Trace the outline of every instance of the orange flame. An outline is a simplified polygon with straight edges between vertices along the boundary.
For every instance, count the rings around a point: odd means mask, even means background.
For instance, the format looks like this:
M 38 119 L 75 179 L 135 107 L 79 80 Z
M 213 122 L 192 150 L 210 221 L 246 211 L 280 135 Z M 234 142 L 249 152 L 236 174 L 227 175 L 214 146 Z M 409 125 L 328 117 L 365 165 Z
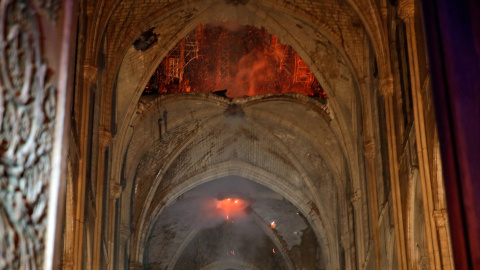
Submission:
M 144 94 L 162 93 L 227 91 L 224 95 L 230 98 L 248 96 L 259 94 L 293 92 L 316 97 L 320 99 L 327 99 L 326 95 L 310 68 L 290 46 L 280 43 L 277 37 L 268 33 L 265 28 L 260 29 L 250 25 L 237 27 L 240 32 L 233 31 L 226 25 L 201 25 L 179 42 L 192 44 L 188 50 L 179 44 L 166 56 L 153 75 L 145 89 Z
M 238 216 L 244 213 L 244 209 L 246 208 L 248 203 L 245 201 L 240 199 L 226 198 L 228 199 L 221 200 L 217 202 L 217 209 L 221 210 L 225 215 L 227 220 L 231 219 L 232 216 Z

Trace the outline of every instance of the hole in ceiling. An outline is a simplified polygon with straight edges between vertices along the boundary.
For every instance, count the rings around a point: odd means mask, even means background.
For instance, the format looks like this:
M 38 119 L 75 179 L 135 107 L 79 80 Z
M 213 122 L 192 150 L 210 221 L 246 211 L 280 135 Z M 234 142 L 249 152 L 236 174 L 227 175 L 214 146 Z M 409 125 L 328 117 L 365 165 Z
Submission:
M 300 93 L 317 98 L 325 102 L 327 97 L 321 86 L 307 65 L 291 47 L 280 42 L 277 37 L 268 33 L 266 29 L 247 25 L 240 25 L 233 23 L 212 24 L 200 25 L 180 41 L 166 56 L 156 70 L 145 88 L 143 94 L 170 94 L 184 92 L 211 92 L 227 98 L 243 97 L 271 93 Z
M 182 194 L 159 215 L 150 234 L 144 259 L 150 267 L 159 268 L 176 265 L 173 269 L 199 269 L 216 261 L 240 260 L 252 263 L 262 269 L 288 269 L 287 264 L 304 269 L 315 269 L 323 265 L 323 261 L 319 256 L 320 252 L 318 242 L 312 229 L 305 216 L 291 203 L 281 195 L 266 187 L 247 179 L 236 176 L 229 176 L 200 185 Z M 177 257 L 175 261 L 170 260 Z

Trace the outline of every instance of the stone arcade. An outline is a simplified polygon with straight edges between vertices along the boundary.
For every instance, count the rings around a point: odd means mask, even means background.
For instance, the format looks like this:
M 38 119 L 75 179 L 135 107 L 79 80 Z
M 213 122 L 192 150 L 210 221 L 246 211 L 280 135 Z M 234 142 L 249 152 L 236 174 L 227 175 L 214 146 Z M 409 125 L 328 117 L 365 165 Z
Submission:
M 439 141 L 421 7 L 417 0 L 325 0 L 319 1 L 235 0 L 46 0 L 18 1 L 0 0 L 0 117 L 2 121 L 0 137 L 0 269 L 327 269 L 455 269 L 450 230 Z

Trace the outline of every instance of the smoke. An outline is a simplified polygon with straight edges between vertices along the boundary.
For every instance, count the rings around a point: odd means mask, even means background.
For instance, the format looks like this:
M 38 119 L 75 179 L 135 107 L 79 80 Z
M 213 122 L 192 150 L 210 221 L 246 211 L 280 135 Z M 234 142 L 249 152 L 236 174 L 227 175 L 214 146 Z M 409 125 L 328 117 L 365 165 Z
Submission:
M 263 230 L 255 220 L 251 209 L 257 198 L 277 196 L 273 191 L 254 182 L 238 177 L 228 177 L 201 185 L 185 193 L 165 209 L 158 219 L 156 228 L 149 237 L 155 242 L 154 237 L 164 242 L 166 238 L 173 237 L 170 241 L 176 242 L 175 237 L 182 240 L 181 232 L 188 232 L 195 228 L 197 237 L 205 237 L 198 240 L 214 250 L 204 251 L 218 259 L 236 259 L 241 260 L 250 258 L 257 255 L 259 249 L 271 250 L 272 246 L 268 244 L 268 238 Z M 206 243 L 210 241 L 214 242 L 213 246 Z M 192 253 L 199 252 L 192 247 Z M 158 245 L 152 242 L 154 246 Z M 154 252 L 155 248 L 150 251 Z
M 236 75 L 233 79 L 233 83 L 228 91 L 228 95 L 233 97 L 250 96 L 256 94 L 256 91 L 259 87 L 259 83 L 266 80 L 271 75 L 268 68 L 268 62 L 267 57 L 264 53 L 257 49 L 256 49 L 251 52 L 243 56 L 240 60 L 238 64 L 238 71 Z
M 183 194 L 173 203 L 167 207 L 161 215 L 162 221 L 171 220 L 174 225 L 178 225 L 184 227 L 195 227 L 200 230 L 215 227 L 226 222 L 231 222 L 240 223 L 249 216 L 251 204 L 255 201 L 251 198 L 261 196 L 262 192 L 273 192 L 268 189 L 251 181 L 240 178 L 231 179 L 231 177 L 226 180 L 219 180 L 210 182 L 197 187 Z
M 319 97 L 325 99 L 326 95 L 308 67 L 291 47 L 282 43 L 274 36 L 268 33 L 266 29 L 227 21 L 228 22 L 218 22 L 200 25 L 182 40 L 184 46 L 177 45 L 163 60 L 145 88 L 144 94 L 161 93 L 200 92 L 214 92 L 227 90 L 226 96 L 232 98 L 250 96 L 259 94 L 292 92 Z M 182 58 L 185 65 L 180 64 Z M 183 78 L 179 78 L 179 74 L 183 74 Z M 183 72 L 179 72 L 183 66 Z M 183 54 L 183 58 L 179 56 Z

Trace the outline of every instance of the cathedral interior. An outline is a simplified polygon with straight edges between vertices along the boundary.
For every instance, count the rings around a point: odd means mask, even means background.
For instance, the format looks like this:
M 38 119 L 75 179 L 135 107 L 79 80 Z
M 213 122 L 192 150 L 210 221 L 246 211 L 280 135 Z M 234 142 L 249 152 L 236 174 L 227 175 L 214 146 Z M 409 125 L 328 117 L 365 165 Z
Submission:
M 480 186 L 467 181 L 478 176 L 479 142 L 464 143 L 480 134 L 479 124 L 465 134 L 462 121 L 453 129 L 447 120 L 462 116 L 454 109 L 443 109 L 441 101 L 455 101 L 456 95 L 444 96 L 437 86 L 450 87 L 449 76 L 439 76 L 443 56 L 434 58 L 436 45 L 428 21 L 447 23 L 447 19 L 434 20 L 426 0 L 76 0 L 1 0 L 0 11 L 0 188 L 0 269 L 79 269 L 238 270 L 277 269 L 288 270 L 365 269 L 479 269 L 480 199 L 471 199 Z M 478 67 L 480 36 L 476 35 L 476 51 L 468 59 L 473 71 Z M 447 143 L 449 130 L 456 131 L 457 144 Z M 478 106 L 473 111 L 472 124 L 480 122 Z M 467 77 L 478 82 L 466 85 L 479 90 L 478 75 Z M 457 148 L 477 155 L 458 155 Z M 462 109 L 472 108 L 466 97 Z M 470 99 L 480 103 L 478 91 Z M 480 33 L 472 18 L 471 28 Z M 461 69 L 451 64 L 452 73 Z M 453 112 L 450 118 L 442 112 Z

